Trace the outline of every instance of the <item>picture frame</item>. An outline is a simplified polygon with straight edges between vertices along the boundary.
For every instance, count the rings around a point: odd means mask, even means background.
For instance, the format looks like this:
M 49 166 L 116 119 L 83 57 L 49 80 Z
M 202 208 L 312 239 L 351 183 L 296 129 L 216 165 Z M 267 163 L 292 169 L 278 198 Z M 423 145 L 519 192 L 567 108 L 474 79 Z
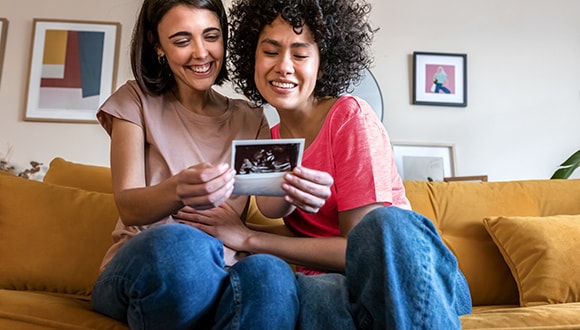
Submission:
M 486 175 L 473 175 L 469 176 L 463 176 L 445 177 L 443 181 L 446 182 L 456 182 L 460 181 L 473 182 L 487 182 L 488 180 L 488 176 Z
M 403 180 L 428 181 L 444 181 L 444 178 L 455 176 L 455 149 L 453 144 L 437 144 L 415 143 L 392 143 L 394 158 L 398 172 Z
M 64 122 L 77 122 L 96 123 L 96 111 L 114 90 L 117 68 L 121 24 L 116 22 L 61 20 L 34 18 L 28 80 L 28 86 L 24 116 L 24 120 L 31 121 Z
M 2 77 L 2 73 L 6 43 L 8 27 L 9 22 L 7 18 L 0 18 L 0 78 Z
M 413 104 L 418 105 L 427 105 L 444 106 L 463 107 L 467 106 L 467 54 L 423 52 L 413 52 Z
M 281 188 L 284 174 L 301 165 L 305 139 L 259 139 L 257 140 L 236 140 L 232 141 L 232 150 L 231 167 L 236 170 L 233 195 L 239 195 L 274 196 L 282 196 L 286 193 Z

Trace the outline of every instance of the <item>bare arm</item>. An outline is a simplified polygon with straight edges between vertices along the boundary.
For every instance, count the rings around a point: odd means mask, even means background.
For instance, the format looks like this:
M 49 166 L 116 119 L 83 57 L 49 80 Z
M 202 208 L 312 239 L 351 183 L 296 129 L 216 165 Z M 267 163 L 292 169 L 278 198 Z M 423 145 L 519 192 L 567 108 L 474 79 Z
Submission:
M 346 237 L 348 233 L 362 218 L 369 211 L 381 205 L 379 204 L 372 204 L 351 210 L 340 212 L 339 217 L 341 233 L 339 237 L 322 238 L 294 237 L 282 236 L 275 233 L 253 230 L 240 223 L 233 214 L 228 215 L 229 211 L 223 207 L 199 212 L 189 219 L 191 225 L 204 231 L 211 235 L 220 239 L 227 246 L 235 250 L 256 253 L 270 253 L 295 264 L 322 270 L 329 270 L 344 271 L 345 267 L 346 243 Z
M 145 173 L 145 141 L 142 129 L 133 123 L 114 118 L 111 137 L 111 167 L 115 200 L 123 223 L 127 225 L 146 225 L 158 221 L 182 208 L 185 204 L 198 209 L 210 208 L 221 204 L 230 196 L 233 189 L 233 172 L 226 163 L 219 166 L 214 166 L 207 164 L 197 164 L 181 172 L 154 186 L 146 186 Z

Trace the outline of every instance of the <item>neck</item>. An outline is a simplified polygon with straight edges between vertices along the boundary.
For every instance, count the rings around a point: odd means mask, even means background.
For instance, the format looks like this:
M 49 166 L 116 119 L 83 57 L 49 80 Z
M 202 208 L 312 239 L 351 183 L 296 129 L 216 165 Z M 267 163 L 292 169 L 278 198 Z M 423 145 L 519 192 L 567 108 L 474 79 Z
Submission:
M 202 115 L 209 116 L 218 116 L 224 113 L 227 108 L 228 103 L 228 99 L 222 95 L 210 88 L 209 90 L 201 91 L 186 91 L 186 92 L 178 90 L 174 93 L 176 97 L 182 105 L 192 112 Z
M 305 147 L 308 147 L 314 140 L 322 127 L 330 109 L 336 100 L 335 98 L 318 100 L 309 108 L 304 111 L 288 110 L 284 110 L 278 111 L 280 119 L 280 134 L 281 138 L 305 138 Z

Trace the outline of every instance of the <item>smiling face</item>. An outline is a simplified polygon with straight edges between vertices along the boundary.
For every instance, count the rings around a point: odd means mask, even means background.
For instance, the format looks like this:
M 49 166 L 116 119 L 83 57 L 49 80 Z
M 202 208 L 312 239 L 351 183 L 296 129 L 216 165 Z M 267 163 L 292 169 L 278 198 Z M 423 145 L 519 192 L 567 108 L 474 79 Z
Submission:
M 256 52 L 255 72 L 254 77 L 257 87 L 264 99 L 278 110 L 309 110 L 315 101 L 313 93 L 316 83 L 319 66 L 319 50 L 308 27 L 304 26 L 301 34 L 296 34 L 292 26 L 279 16 L 270 25 L 266 25 L 261 32 L 258 41 Z
M 165 56 L 168 64 L 175 77 L 180 94 L 186 90 L 205 91 L 211 88 L 215 81 L 223 64 L 224 57 L 223 36 L 218 17 L 213 11 L 182 5 L 178 5 L 169 10 L 158 24 L 159 46 L 157 50 L 158 56 Z

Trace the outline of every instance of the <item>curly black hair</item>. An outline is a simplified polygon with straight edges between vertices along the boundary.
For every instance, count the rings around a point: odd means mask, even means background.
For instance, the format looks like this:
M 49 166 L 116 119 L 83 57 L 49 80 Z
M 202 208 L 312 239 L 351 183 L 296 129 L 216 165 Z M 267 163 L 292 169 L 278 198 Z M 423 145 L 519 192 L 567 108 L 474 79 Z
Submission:
M 234 0 L 230 12 L 230 42 L 228 46 L 228 61 L 230 76 L 237 92 L 241 92 L 249 99 L 259 105 L 266 103 L 257 88 L 254 80 L 255 54 L 260 33 L 265 25 L 270 24 L 279 16 L 292 25 L 297 34 L 302 33 L 304 25 L 308 26 L 319 49 L 320 57 L 320 68 L 314 92 L 316 98 L 337 97 L 346 92 L 350 92 L 349 87 L 353 84 L 359 82 L 362 77 L 362 69 L 370 67 L 373 61 L 370 50 L 375 31 L 367 20 L 372 6 L 363 0 Z
M 158 25 L 161 20 L 169 10 L 178 5 L 184 5 L 202 9 L 207 9 L 216 13 L 220 22 L 223 36 L 223 46 L 225 51 L 227 46 L 228 28 L 227 14 L 221 0 L 145 0 L 142 5 L 138 18 L 134 27 L 133 32 L 130 49 L 131 66 L 133 74 L 140 87 L 147 93 L 158 95 L 162 94 L 173 88 L 176 84 L 175 78 L 172 73 L 167 63 L 160 63 L 157 55 L 156 48 L 159 44 Z M 215 84 L 220 85 L 228 78 L 226 65 L 223 65 L 216 79 Z

